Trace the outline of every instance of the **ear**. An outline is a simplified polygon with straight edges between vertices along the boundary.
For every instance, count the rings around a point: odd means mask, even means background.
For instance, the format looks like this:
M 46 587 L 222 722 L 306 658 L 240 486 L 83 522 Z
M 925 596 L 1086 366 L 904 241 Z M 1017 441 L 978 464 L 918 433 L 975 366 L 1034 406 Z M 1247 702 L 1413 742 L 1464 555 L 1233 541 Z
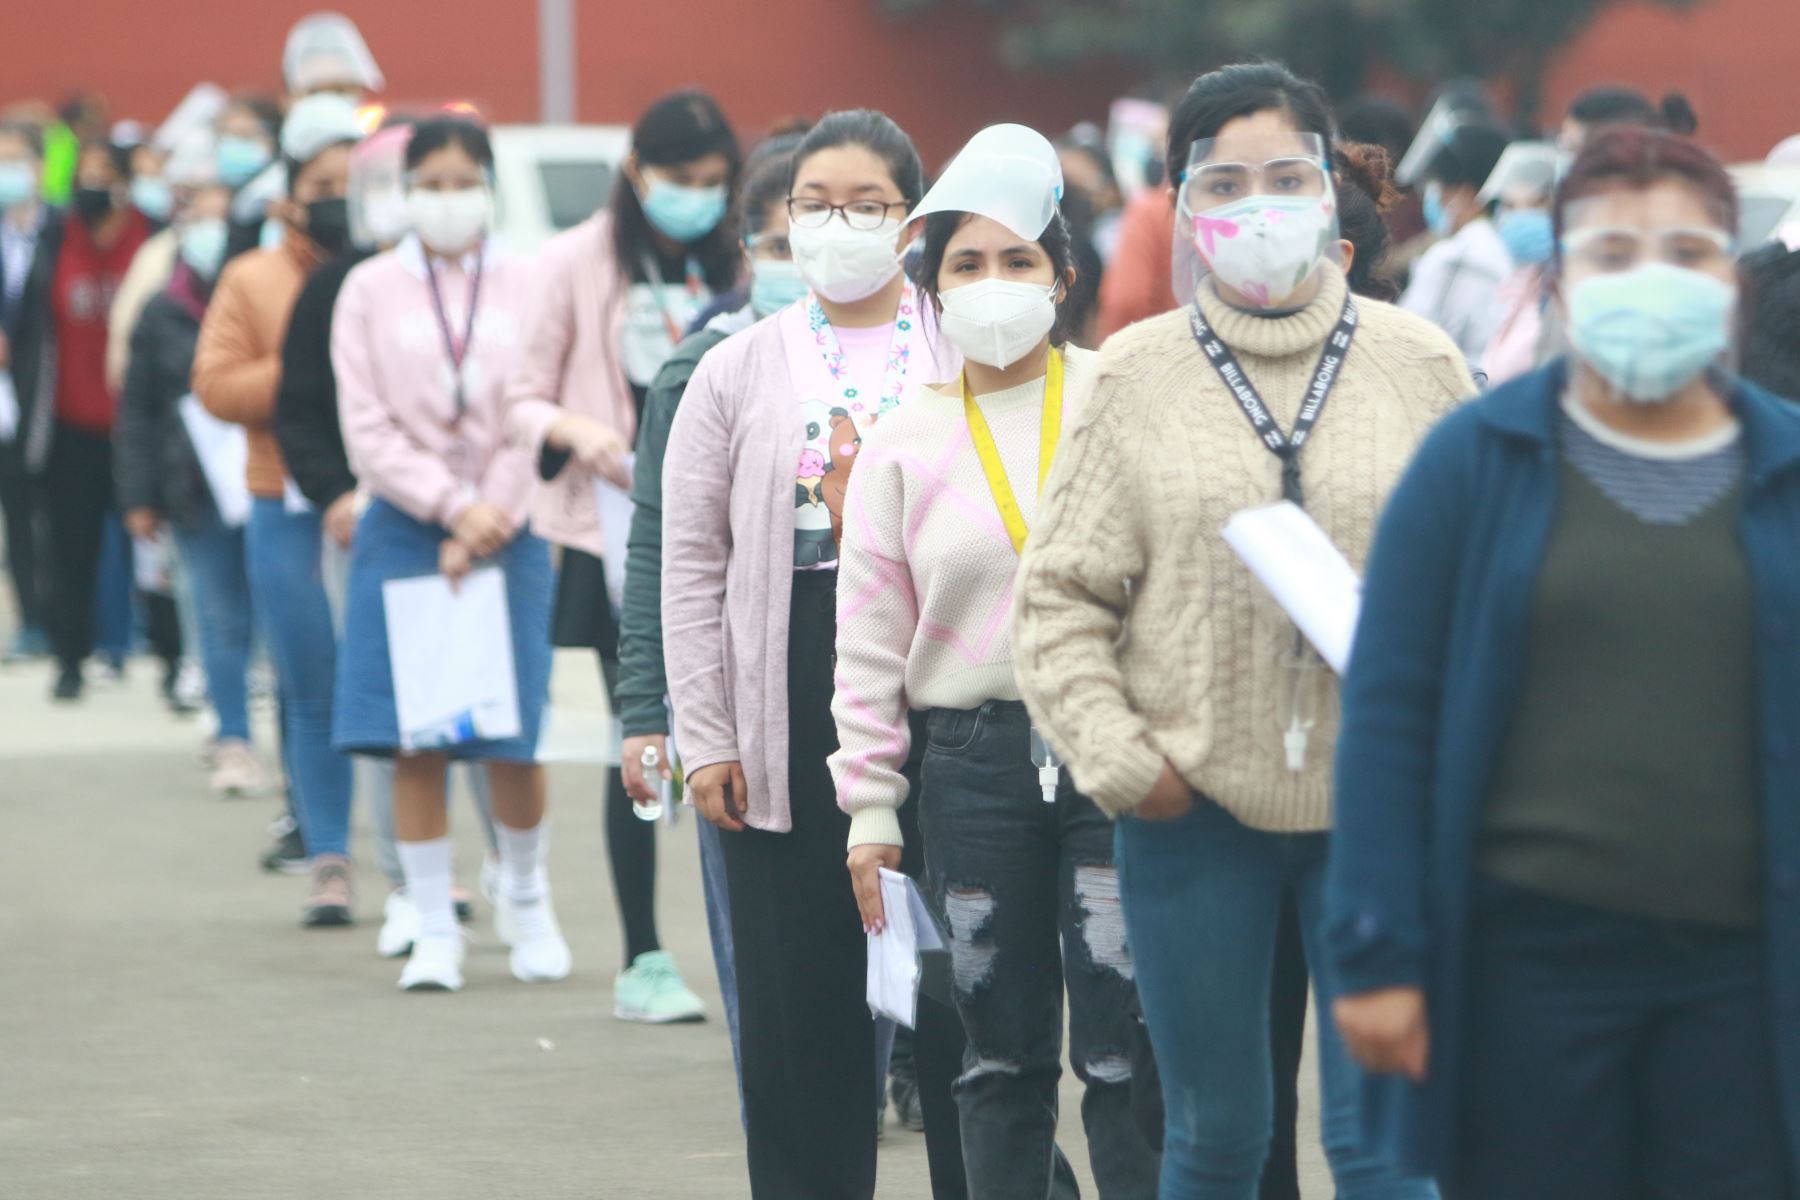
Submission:
M 1067 301 L 1078 278 L 1078 273 L 1075 267 L 1071 264 L 1065 270 L 1059 282 L 1058 294 L 1053 297 L 1053 302 L 1058 305 Z
M 1354 243 L 1347 239 L 1339 239 L 1338 244 L 1342 257 L 1341 266 L 1346 275 L 1352 270 L 1356 255 L 1356 249 Z

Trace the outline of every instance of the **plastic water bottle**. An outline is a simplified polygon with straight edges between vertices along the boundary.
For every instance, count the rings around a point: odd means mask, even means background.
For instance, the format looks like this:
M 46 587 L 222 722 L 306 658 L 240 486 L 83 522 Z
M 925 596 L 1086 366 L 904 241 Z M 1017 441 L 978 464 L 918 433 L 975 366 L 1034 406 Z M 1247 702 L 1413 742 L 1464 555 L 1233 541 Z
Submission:
M 1056 802 L 1059 779 L 1062 761 L 1034 725 L 1031 730 L 1031 754 L 1038 771 L 1038 778 L 1044 801 L 1052 804 Z
M 641 821 L 652 822 L 662 819 L 665 809 L 665 801 L 668 783 L 661 778 L 660 770 L 661 762 L 660 755 L 654 744 L 645 747 L 640 758 L 640 763 L 646 779 L 657 792 L 658 799 L 648 804 L 634 802 L 632 811 Z

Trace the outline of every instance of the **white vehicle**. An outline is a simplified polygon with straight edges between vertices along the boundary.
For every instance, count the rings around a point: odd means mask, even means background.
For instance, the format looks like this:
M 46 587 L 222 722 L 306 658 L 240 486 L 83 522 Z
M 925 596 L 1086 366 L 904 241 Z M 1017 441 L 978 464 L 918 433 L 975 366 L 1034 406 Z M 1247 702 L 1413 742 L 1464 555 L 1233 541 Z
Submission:
M 497 232 L 506 246 L 518 253 L 532 253 L 552 236 L 583 221 L 608 202 L 618 172 L 630 149 L 630 130 L 624 126 L 552 125 L 499 125 L 492 129 L 498 199 Z
M 1774 238 L 1784 229 L 1800 224 L 1800 167 L 1784 166 L 1771 167 L 1760 163 L 1732 166 L 1730 172 L 1738 188 L 1740 204 L 1739 241 L 1744 250 L 1751 250 Z

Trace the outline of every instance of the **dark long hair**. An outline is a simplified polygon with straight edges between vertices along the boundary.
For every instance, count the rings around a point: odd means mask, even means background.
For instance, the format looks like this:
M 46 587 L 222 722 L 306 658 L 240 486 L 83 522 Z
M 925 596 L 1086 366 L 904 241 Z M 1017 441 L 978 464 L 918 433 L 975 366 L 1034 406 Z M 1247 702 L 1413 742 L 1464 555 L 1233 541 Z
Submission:
M 916 205 L 923 197 L 925 187 L 923 166 L 915 146 L 909 136 L 887 115 L 876 110 L 863 109 L 829 112 L 806 135 L 795 155 L 793 177 L 808 158 L 822 151 L 846 145 L 861 146 L 882 159 L 908 207 Z
M 640 166 L 672 166 L 695 161 L 719 152 L 728 162 L 727 193 L 736 191 L 743 159 L 740 144 L 720 106 L 708 92 L 689 88 L 663 97 L 646 109 L 632 130 L 632 147 Z M 621 171 L 617 176 L 609 205 L 613 218 L 614 248 L 620 270 L 629 276 L 638 271 L 645 256 L 656 254 L 653 231 L 631 180 Z M 737 284 L 740 272 L 734 221 L 723 219 L 703 239 L 685 247 L 700 265 L 706 284 L 715 293 L 727 292 Z

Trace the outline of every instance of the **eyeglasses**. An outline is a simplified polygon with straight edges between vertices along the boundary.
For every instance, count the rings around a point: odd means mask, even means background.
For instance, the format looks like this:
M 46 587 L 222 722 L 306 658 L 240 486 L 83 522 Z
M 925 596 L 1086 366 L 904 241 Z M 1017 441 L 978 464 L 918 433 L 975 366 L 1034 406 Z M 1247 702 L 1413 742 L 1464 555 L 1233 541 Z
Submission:
M 1323 195 L 1328 185 L 1327 169 L 1321 160 L 1298 156 L 1273 159 L 1262 163 L 1228 162 L 1191 163 L 1184 177 L 1181 198 L 1187 213 L 1198 214 L 1253 195 L 1316 197 Z
M 886 202 L 875 200 L 859 200 L 846 205 L 835 205 L 821 199 L 806 197 L 789 197 L 787 206 L 790 222 L 795 226 L 811 229 L 824 228 L 835 213 L 852 229 L 865 232 L 877 230 L 887 221 L 889 211 L 897 208 L 903 211 L 908 207 L 906 201 Z
M 1567 265 L 1598 273 L 1614 273 L 1626 271 L 1648 262 L 1658 262 L 1694 270 L 1707 271 L 1729 267 L 1737 250 L 1735 239 L 1721 230 L 1701 227 L 1652 231 L 1624 228 L 1588 228 L 1575 231 L 1563 239 L 1562 250 Z
M 766 260 L 791 260 L 793 254 L 788 236 L 781 234 L 755 234 L 746 236 L 741 240 L 745 250 L 753 257 Z

